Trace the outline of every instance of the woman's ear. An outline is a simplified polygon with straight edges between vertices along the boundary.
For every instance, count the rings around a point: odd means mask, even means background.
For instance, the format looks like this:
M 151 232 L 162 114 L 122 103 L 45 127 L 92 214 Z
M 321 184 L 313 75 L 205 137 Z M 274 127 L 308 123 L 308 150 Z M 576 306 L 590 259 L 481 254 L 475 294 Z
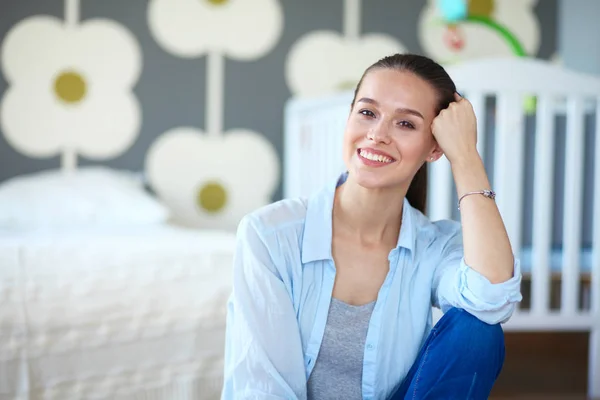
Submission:
M 443 152 L 440 146 L 439 146 L 436 141 L 433 148 L 428 155 L 428 157 L 426 161 L 430 162 L 434 162 L 436 161 L 443 156 Z

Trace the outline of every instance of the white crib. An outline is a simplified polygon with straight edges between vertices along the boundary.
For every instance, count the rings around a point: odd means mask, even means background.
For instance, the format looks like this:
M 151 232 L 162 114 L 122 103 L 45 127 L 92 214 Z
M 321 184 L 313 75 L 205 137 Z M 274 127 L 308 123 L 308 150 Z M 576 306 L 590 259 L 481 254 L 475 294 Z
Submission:
M 478 147 L 486 165 L 515 252 L 522 260 L 524 276 L 524 301 L 511 320 L 504 326 L 506 330 L 531 331 L 590 331 L 588 391 L 590 396 L 600 397 L 600 159 L 596 159 L 600 154 L 600 78 L 580 74 L 541 60 L 511 58 L 478 60 L 452 66 L 447 69 L 460 91 L 474 106 L 478 119 L 479 140 Z M 323 98 L 289 100 L 286 108 L 284 141 L 284 197 L 305 196 L 336 177 L 344 168 L 341 156 L 341 142 L 352 96 L 351 91 Z M 443 158 L 431 166 L 429 178 L 428 214 L 431 219 L 458 218 L 455 189 L 448 161 Z M 533 112 L 527 113 L 525 103 L 533 104 Z M 560 285 L 559 294 L 554 294 L 552 288 Z

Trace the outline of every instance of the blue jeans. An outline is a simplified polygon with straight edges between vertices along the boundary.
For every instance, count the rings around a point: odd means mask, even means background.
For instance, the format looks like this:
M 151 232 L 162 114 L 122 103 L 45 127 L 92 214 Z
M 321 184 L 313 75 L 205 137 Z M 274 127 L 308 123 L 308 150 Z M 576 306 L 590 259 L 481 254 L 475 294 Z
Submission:
M 388 400 L 423 399 L 439 399 L 482 400 L 487 399 L 504 363 L 505 352 L 503 331 L 500 325 L 489 325 L 479 320 L 464 310 L 454 308 L 448 310 L 432 330 L 407 376 Z

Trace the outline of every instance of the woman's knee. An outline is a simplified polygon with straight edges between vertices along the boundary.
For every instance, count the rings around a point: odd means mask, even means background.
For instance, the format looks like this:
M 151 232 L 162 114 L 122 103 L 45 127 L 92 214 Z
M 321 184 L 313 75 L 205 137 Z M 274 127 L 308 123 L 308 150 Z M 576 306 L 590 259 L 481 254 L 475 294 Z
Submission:
M 500 352 L 503 358 L 504 348 L 504 333 L 500 324 L 491 325 L 486 323 L 464 310 L 456 308 L 452 308 L 445 313 L 444 318 L 443 325 L 438 328 L 437 335 L 443 334 L 449 338 L 455 351 L 463 351 L 483 355 L 496 354 Z

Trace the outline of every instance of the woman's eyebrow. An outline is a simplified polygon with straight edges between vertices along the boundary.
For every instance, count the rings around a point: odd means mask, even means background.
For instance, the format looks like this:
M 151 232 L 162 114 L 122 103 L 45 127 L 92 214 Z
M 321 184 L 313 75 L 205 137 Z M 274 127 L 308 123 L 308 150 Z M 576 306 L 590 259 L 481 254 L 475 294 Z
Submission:
M 424 118 L 422 114 L 416 110 L 408 108 L 398 108 L 394 111 L 397 113 L 410 114 L 419 117 L 424 120 Z M 359 103 L 361 102 L 371 104 L 378 106 L 379 104 L 376 100 L 366 97 L 364 97 L 358 100 L 358 104 Z

